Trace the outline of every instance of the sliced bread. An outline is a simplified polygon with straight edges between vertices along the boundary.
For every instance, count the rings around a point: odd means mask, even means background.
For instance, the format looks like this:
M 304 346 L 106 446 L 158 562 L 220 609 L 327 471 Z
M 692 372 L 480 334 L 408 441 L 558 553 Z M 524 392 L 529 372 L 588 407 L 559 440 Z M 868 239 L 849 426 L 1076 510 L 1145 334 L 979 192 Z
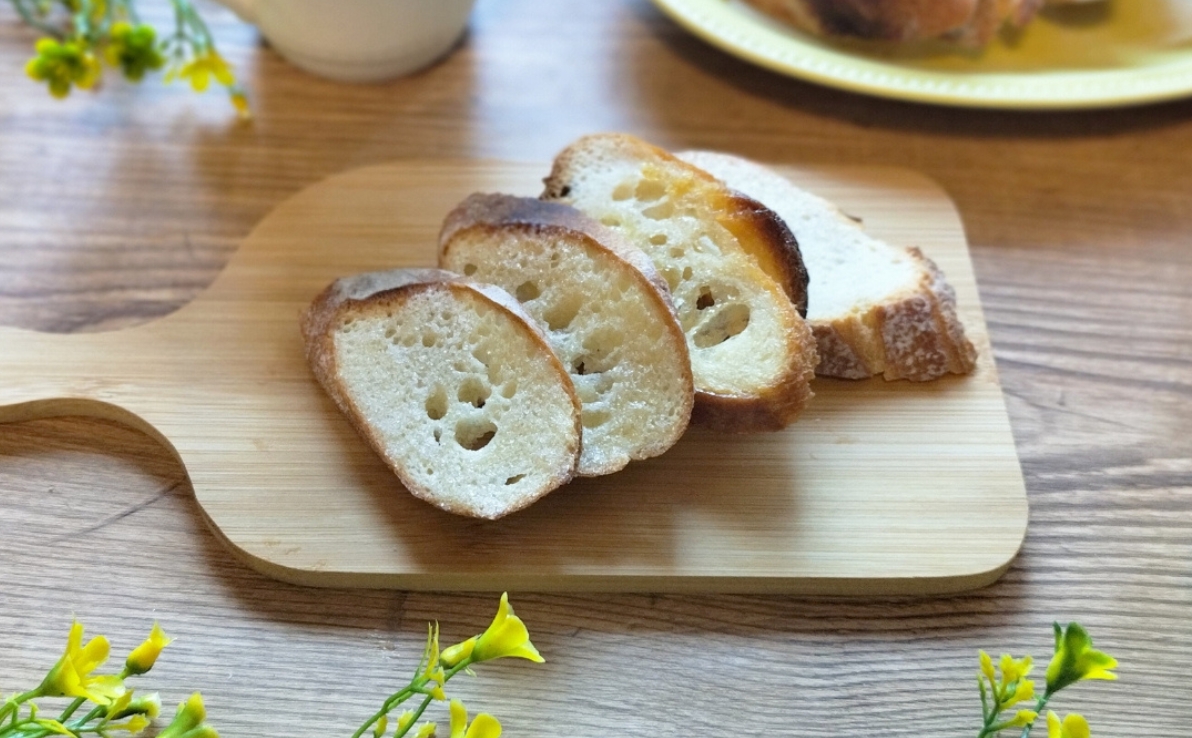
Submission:
M 780 429 L 793 421 L 809 399 L 816 360 L 814 339 L 799 310 L 805 309 L 807 277 L 794 238 L 779 218 L 759 203 L 730 190 L 715 178 L 651 145 L 625 134 L 585 136 L 564 150 L 555 160 L 542 199 L 572 205 L 625 237 L 649 256 L 669 287 L 688 345 L 697 396 L 692 420 L 719 429 L 740 432 Z
M 761 11 L 803 30 L 821 36 L 904 42 L 913 42 L 940 39 L 966 46 L 977 47 L 987 44 L 1005 24 L 1019 28 L 1029 22 L 1043 5 L 1045 0 L 745 0 Z
M 307 357 L 315 376 L 357 430 L 414 495 L 450 512 L 492 520 L 524 507 L 572 478 L 580 453 L 580 405 L 567 373 L 532 320 L 512 297 L 497 287 L 478 284 L 442 270 L 413 269 L 365 274 L 336 281 L 315 299 L 301 319 Z
M 570 375 L 582 403 L 582 452 L 577 473 L 592 476 L 616 472 L 631 461 L 657 456 L 669 448 L 682 436 L 691 416 L 694 390 L 687 345 L 664 282 L 647 256 L 615 233 L 569 206 L 513 196 L 474 194 L 447 216 L 440 238 L 439 266 L 500 287 L 515 295 L 545 333 Z
M 810 274 L 808 318 L 818 343 L 819 375 L 856 379 L 882 374 L 886 379 L 931 380 L 949 373 L 964 374 L 974 370 L 976 353 L 957 315 L 955 293 L 935 264 L 916 248 L 899 248 L 872 237 L 830 202 L 800 188 L 766 166 L 735 156 L 710 152 L 682 152 L 679 157 L 723 180 L 727 185 L 755 197 L 780 215 L 797 237 Z

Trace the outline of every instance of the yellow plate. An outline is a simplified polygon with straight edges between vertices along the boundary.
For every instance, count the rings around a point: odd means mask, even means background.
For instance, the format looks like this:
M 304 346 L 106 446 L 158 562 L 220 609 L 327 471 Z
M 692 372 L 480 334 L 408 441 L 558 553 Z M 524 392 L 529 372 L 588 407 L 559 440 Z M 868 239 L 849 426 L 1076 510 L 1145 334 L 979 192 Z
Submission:
M 920 44 L 911 49 L 884 44 L 828 42 L 802 33 L 766 17 L 736 0 L 653 0 L 660 8 L 692 33 L 730 53 L 774 71 L 829 86 L 884 97 L 960 106 L 1025 109 L 1061 109 L 1113 107 L 1172 99 L 1192 94 L 1192 0 L 1112 0 L 1087 6 L 1048 10 L 1023 30 L 1004 34 L 982 51 L 964 51 L 941 44 Z

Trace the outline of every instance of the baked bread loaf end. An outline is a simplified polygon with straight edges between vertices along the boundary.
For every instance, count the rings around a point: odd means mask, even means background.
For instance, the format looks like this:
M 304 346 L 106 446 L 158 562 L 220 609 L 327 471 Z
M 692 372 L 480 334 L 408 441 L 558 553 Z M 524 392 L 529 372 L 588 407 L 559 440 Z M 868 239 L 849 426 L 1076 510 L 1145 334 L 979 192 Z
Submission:
M 969 47 L 979 47 L 988 43 L 1003 26 L 1022 27 L 1032 20 L 1045 0 L 745 0 L 750 4 L 767 14 L 812 34 L 828 37 L 846 37 L 876 41 L 915 42 L 939 39 Z
M 976 367 L 976 350 L 966 337 L 956 310 L 955 293 L 938 267 L 917 248 L 902 248 L 874 239 L 830 202 L 800 188 L 767 167 L 739 157 L 713 152 L 682 152 L 678 156 L 708 171 L 732 187 L 749 194 L 778 212 L 798 238 L 811 276 L 808 319 L 817 340 L 819 358 L 818 375 L 852 379 L 881 375 L 890 380 L 928 381 L 949 373 L 966 374 Z
M 514 299 L 496 287 L 477 284 L 441 270 L 413 269 L 365 274 L 336 281 L 314 300 L 300 322 L 308 361 L 317 379 L 356 429 L 414 495 L 449 512 L 492 520 L 524 507 L 572 478 L 580 453 L 580 405 L 567 374 L 544 337 Z
M 473 194 L 445 219 L 440 239 L 439 265 L 514 293 L 547 336 L 569 373 L 582 403 L 582 450 L 578 473 L 588 477 L 615 472 L 633 461 L 659 455 L 678 441 L 690 421 L 694 389 L 686 340 L 676 317 L 667 287 L 647 256 L 617 234 L 567 205 L 505 195 Z
M 697 393 L 692 420 L 722 430 L 738 432 L 779 429 L 792 422 L 812 395 L 810 385 L 816 363 L 815 340 L 800 313 L 807 303 L 807 275 L 792 234 L 778 217 L 758 202 L 729 189 L 712 176 L 639 139 L 618 133 L 583 137 L 557 156 L 542 199 L 570 204 L 621 235 L 649 256 L 669 287 L 688 346 Z

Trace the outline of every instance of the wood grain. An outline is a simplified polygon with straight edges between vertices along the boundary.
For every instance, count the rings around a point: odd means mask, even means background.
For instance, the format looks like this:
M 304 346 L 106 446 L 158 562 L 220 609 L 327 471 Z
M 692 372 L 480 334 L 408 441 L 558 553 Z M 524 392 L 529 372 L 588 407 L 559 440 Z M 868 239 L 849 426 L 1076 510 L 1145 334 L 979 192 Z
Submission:
M 848 600 L 751 596 L 550 595 L 512 593 L 548 664 L 499 664 L 461 685 L 461 697 L 500 716 L 510 736 L 817 735 L 976 735 L 975 650 L 1047 653 L 1051 620 L 1079 619 L 1122 664 L 1122 681 L 1076 687 L 1055 706 L 1088 714 L 1096 735 L 1185 736 L 1190 716 L 1185 672 L 1192 653 L 1192 357 L 1192 102 L 1083 114 L 982 113 L 879 101 L 822 89 L 752 68 L 689 37 L 642 0 L 603 3 L 479 0 L 470 35 L 452 57 L 423 74 L 372 88 L 321 83 L 290 68 L 227 13 L 204 3 L 218 39 L 253 90 L 257 121 L 240 127 L 216 92 L 198 98 L 179 86 L 109 84 L 99 93 L 53 102 L 20 73 L 34 38 L 0 5 L 0 324 L 60 332 L 91 331 L 146 322 L 178 309 L 211 283 L 253 224 L 290 194 L 339 171 L 412 156 L 545 160 L 574 137 L 594 130 L 626 130 L 673 148 L 714 148 L 784 163 L 905 167 L 941 182 L 963 215 L 1031 504 L 1030 528 L 1022 553 L 1003 580 L 976 593 L 940 598 Z M 182 468 L 156 440 L 105 421 L 55 418 L 0 428 L 0 664 L 0 691 L 34 683 L 57 655 L 72 613 L 113 638 L 117 651 L 133 646 L 156 616 L 178 639 L 145 683 L 170 703 L 199 687 L 224 736 L 348 735 L 416 658 L 426 620 L 438 618 L 448 639 L 484 628 L 494 605 L 489 596 L 306 589 L 270 581 L 238 563 L 206 532 Z
M 310 375 L 296 326 L 298 315 L 329 282 L 345 274 L 434 264 L 441 218 L 472 191 L 533 194 L 550 163 L 397 162 L 351 171 L 312 186 L 278 206 L 252 233 L 214 284 L 184 309 L 150 324 L 103 334 L 69 336 L 0 330 L 10 354 L 0 369 L 0 420 L 71 413 L 123 419 L 163 440 L 182 460 L 205 518 L 242 559 L 264 573 L 304 585 L 470 590 L 936 594 L 986 586 L 1007 568 L 1026 534 L 1026 497 L 959 217 L 942 191 L 914 172 L 858 168 L 783 169 L 792 181 L 838 204 L 889 243 L 918 246 L 948 274 L 980 362 L 975 374 L 928 383 L 816 381 L 814 399 L 799 421 L 783 432 L 738 436 L 692 429 L 671 452 L 613 475 L 574 482 L 524 512 L 488 524 L 444 513 L 407 495 L 392 473 L 358 437 Z

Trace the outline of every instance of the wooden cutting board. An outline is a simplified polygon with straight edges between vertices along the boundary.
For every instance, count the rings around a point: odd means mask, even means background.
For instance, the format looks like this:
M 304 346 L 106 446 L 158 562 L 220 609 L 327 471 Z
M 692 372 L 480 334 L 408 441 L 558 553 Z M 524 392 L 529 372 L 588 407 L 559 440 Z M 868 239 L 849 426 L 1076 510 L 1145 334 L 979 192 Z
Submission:
M 991 583 L 1008 567 L 1024 537 L 1028 515 L 1025 491 L 958 213 L 940 189 L 917 174 L 898 170 L 846 168 L 783 168 L 794 181 L 837 202 L 875 234 L 896 243 L 919 246 L 941 266 L 958 292 L 962 317 L 981 357 L 976 374 L 926 383 L 816 380 L 816 397 L 800 421 L 783 433 L 728 437 L 694 428 L 667 454 L 608 477 L 577 481 L 503 521 L 483 522 L 453 516 L 412 498 L 356 435 L 313 380 L 303 360 L 297 314 L 332 278 L 365 270 L 434 264 L 438 224 L 451 207 L 473 190 L 537 194 L 545 163 L 400 162 L 349 172 L 313 186 L 282 204 L 253 231 L 218 280 L 192 304 L 157 322 L 106 334 L 51 335 L 0 327 L 0 422 L 67 414 L 95 415 L 127 422 L 159 439 L 181 457 L 211 528 L 250 566 L 277 578 L 307 585 L 441 590 L 636 591 L 921 594 L 963 590 Z

